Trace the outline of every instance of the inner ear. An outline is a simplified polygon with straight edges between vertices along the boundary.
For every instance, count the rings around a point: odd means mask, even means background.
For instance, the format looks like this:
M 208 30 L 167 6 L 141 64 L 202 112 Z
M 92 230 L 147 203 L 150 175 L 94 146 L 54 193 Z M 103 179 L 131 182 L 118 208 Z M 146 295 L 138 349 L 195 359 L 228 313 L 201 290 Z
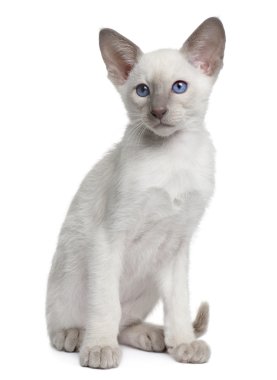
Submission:
M 226 37 L 225 39 L 225 33 L 223 25 L 218 18 L 213 17 L 204 21 L 191 35 L 184 44 L 181 50 L 186 56 L 190 63 L 201 70 L 204 74 L 211 76 L 217 74 L 223 65 L 223 61 Z
M 132 70 L 135 64 L 138 60 L 142 53 L 138 46 L 120 34 L 115 31 L 111 29 L 101 29 L 99 36 L 99 43 L 102 56 L 107 68 L 108 75 L 112 82 L 116 85 L 122 85 L 127 79 L 131 70 Z

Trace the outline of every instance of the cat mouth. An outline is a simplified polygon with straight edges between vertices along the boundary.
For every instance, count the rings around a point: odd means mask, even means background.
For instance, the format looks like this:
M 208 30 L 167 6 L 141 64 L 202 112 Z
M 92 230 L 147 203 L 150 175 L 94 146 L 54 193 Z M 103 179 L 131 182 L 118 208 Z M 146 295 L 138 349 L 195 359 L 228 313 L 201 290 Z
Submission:
M 165 128 L 170 128 L 174 127 L 173 125 L 165 123 L 160 121 L 159 123 L 154 126 L 154 128 L 162 128 L 160 127 Z
M 163 136 L 164 137 L 168 136 L 172 134 L 176 131 L 176 125 L 163 122 L 162 120 L 158 121 L 154 124 L 153 121 L 151 122 L 148 120 L 145 124 L 146 128 L 150 129 L 153 133 L 159 136 Z
M 155 125 L 154 125 L 151 127 L 150 128 L 154 134 L 164 137 L 170 136 L 172 134 L 176 132 L 176 130 L 175 125 L 165 123 L 161 121 L 160 122 Z

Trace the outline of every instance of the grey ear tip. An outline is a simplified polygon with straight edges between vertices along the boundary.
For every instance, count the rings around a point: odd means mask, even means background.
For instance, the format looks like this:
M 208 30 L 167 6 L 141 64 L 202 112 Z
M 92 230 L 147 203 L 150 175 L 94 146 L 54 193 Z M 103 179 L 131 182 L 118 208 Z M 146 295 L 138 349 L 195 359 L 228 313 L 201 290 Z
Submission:
M 208 18 L 207 17 L 206 21 L 221 22 L 220 18 L 216 16 L 212 16 Z
M 107 28 L 101 28 L 99 32 L 99 39 L 101 39 L 105 36 L 103 35 L 106 35 L 107 31 Z
M 204 22 L 205 23 L 224 29 L 223 23 L 222 22 L 219 17 L 216 17 L 215 16 L 207 18 Z
M 115 35 L 116 33 L 116 31 L 110 28 L 101 28 L 99 32 L 99 38 L 103 38 L 110 35 Z
M 206 22 L 210 22 L 215 23 L 222 24 L 222 23 L 219 17 L 215 16 L 213 16 L 208 18 L 204 21 Z
M 99 32 L 100 36 L 101 35 L 105 34 L 110 31 L 110 29 L 108 28 L 101 28 Z
M 217 17 L 209 17 L 211 18 L 207 18 L 201 25 L 209 29 L 214 30 L 220 33 L 221 37 L 225 40 L 226 40 L 226 38 L 224 26 L 221 20 Z

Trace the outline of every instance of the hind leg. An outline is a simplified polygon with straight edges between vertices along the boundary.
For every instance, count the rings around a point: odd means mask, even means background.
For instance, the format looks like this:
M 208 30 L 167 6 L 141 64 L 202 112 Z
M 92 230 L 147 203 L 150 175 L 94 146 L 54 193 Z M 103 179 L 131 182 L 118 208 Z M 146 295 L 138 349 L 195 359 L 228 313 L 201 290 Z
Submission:
M 84 335 L 85 331 L 85 322 L 79 315 L 79 308 L 74 310 L 72 303 L 62 302 L 59 300 L 52 301 L 52 303 L 48 306 L 47 311 L 47 319 L 48 331 L 51 344 L 53 347 L 60 351 L 64 351 L 69 352 L 79 351 L 80 346 L 83 340 Z
M 132 325 L 125 328 L 120 332 L 119 337 L 119 343 L 146 351 L 161 352 L 165 350 L 164 328 L 162 326 L 158 326 L 148 323 L 141 322 L 137 322 Z M 208 324 L 209 314 L 209 307 L 207 303 L 202 303 L 200 306 L 193 324 L 194 333 L 196 337 L 200 337 L 206 332 Z
M 84 285 L 78 275 L 72 275 L 58 281 L 57 277 L 51 273 L 49 277 L 47 296 L 47 304 L 46 309 L 47 325 L 50 341 L 53 347 L 60 351 L 62 350 L 69 352 L 79 351 L 79 348 L 83 340 L 85 324 L 84 316 L 86 312 L 85 303 L 85 296 Z
M 74 296 L 69 296 L 66 298 L 62 297 L 59 293 L 59 297 L 55 297 L 50 289 L 48 293 L 47 312 L 47 324 L 50 341 L 53 347 L 60 351 L 65 350 L 63 351 L 70 352 L 79 351 L 79 348 L 83 340 L 85 323 L 83 316 L 85 312 L 85 308 L 81 308 L 77 301 L 74 302 Z

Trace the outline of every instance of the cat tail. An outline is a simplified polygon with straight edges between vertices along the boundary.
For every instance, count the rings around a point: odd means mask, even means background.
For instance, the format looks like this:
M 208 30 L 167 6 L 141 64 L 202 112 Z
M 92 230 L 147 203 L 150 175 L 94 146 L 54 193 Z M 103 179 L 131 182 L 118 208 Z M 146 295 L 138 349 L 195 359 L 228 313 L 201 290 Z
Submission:
M 193 323 L 194 332 L 197 338 L 205 334 L 207 330 L 208 326 L 209 318 L 209 305 L 207 302 L 203 302 L 200 306 L 197 313 L 196 317 Z

